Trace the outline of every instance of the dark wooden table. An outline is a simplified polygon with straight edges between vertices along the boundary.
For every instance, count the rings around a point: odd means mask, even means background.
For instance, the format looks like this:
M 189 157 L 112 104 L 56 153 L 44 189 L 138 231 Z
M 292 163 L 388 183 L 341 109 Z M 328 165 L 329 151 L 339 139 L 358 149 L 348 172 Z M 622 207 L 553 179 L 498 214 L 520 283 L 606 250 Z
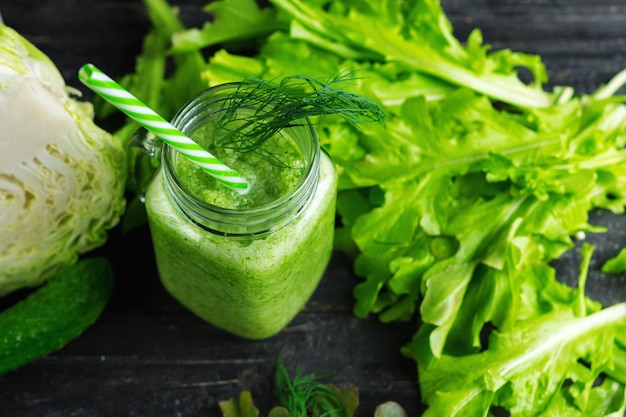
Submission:
M 357 416 L 372 416 L 376 405 L 390 399 L 399 402 L 412 417 L 421 413 L 415 362 L 401 356 L 400 348 L 416 331 L 415 323 L 381 324 L 376 318 L 358 319 L 352 315 L 352 289 L 357 280 L 347 259 L 335 254 L 319 289 L 303 311 L 283 333 L 265 341 L 246 341 L 211 327 L 183 309 L 162 288 L 156 274 L 148 230 L 144 227 L 124 236 L 114 229 L 105 251 L 116 266 L 116 287 L 111 301 L 98 322 L 62 350 L 0 378 L 0 417 L 183 417 L 220 416 L 217 403 L 249 388 L 263 415 L 275 402 L 272 392 L 272 377 L 278 356 L 290 364 L 300 364 L 305 372 L 334 371 L 328 381 L 340 386 L 356 384 L 361 394 Z M 464 39 L 473 27 L 482 27 L 485 41 L 497 49 L 505 47 L 542 55 L 550 73 L 550 85 L 565 84 L 574 86 L 578 92 L 590 92 L 626 66 L 626 2 L 620 0 L 447 0 L 442 1 L 459 37 Z M 70 85 L 81 88 L 76 76 L 78 68 L 86 62 L 105 62 L 110 75 L 117 76 L 131 71 L 149 22 L 141 0 L 1 0 L 0 11 L 5 22 L 24 35 L 53 59 Z M 626 281 L 624 277 L 606 276 L 597 271 L 603 260 L 617 252 L 626 242 L 626 220 L 622 217 L 594 211 L 590 222 L 610 227 L 608 233 L 588 237 L 598 247 L 592 266 L 588 294 L 608 304 L 626 300 Z M 205 19 L 200 11 L 206 0 L 171 0 L 181 8 L 181 17 L 190 27 Z M 558 262 L 559 275 L 566 281 L 574 280 L 578 272 L 578 255 L 574 250 Z

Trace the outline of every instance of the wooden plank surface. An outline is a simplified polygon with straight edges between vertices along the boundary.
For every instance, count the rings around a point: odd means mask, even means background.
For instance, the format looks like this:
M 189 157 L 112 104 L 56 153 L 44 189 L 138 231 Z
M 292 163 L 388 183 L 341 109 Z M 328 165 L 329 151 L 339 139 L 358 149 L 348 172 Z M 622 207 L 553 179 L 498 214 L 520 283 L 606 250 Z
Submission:
M 238 394 L 243 389 L 250 389 L 259 408 L 266 414 L 272 404 L 272 376 L 277 357 L 283 357 L 288 364 L 301 364 L 305 372 L 334 371 L 329 381 L 341 386 L 357 384 L 361 402 L 356 416 L 371 416 L 376 405 L 390 399 L 399 402 L 412 417 L 421 413 L 415 363 L 401 356 L 400 347 L 415 333 L 415 323 L 382 324 L 374 317 L 364 320 L 352 316 L 352 287 L 358 282 L 347 259 L 335 254 L 322 283 L 307 307 L 282 334 L 264 341 L 246 341 L 213 328 L 185 311 L 163 289 L 157 279 L 147 228 L 142 228 L 125 237 L 114 231 L 106 251 L 116 265 L 116 286 L 113 298 L 100 320 L 64 349 L 12 373 L 0 377 L 0 417 L 194 417 L 219 415 L 217 402 Z M 590 92 L 626 66 L 626 3 L 621 0 L 444 0 L 444 4 L 458 36 L 463 40 L 474 27 L 481 27 L 485 41 L 494 47 L 541 54 L 550 72 L 550 85 L 567 84 L 582 92 Z M 76 77 L 77 69 L 86 62 L 96 63 L 115 77 L 131 70 L 149 22 L 141 0 L 2 0 L 0 10 L 5 23 L 19 31 L 53 59 L 70 85 L 81 88 Z M 608 303 L 626 300 L 625 278 L 606 276 L 598 272 L 599 265 L 626 243 L 626 222 L 620 217 L 595 211 L 591 222 L 608 226 L 610 233 L 589 237 L 599 247 L 590 274 L 589 295 Z M 192 0 L 171 1 L 180 6 L 182 19 L 190 26 L 199 24 L 205 18 L 199 11 L 206 1 Z M 562 279 L 573 282 L 578 272 L 578 255 L 574 250 L 558 262 Z

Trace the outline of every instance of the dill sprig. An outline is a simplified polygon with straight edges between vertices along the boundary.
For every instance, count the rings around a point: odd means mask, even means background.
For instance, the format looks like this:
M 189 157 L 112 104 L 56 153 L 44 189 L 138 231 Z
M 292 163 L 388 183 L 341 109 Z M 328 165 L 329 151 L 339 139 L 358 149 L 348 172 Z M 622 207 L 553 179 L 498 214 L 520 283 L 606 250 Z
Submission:
M 315 373 L 303 376 L 301 368 L 296 368 L 293 378 L 290 377 L 289 372 L 280 358 L 279 358 L 275 374 L 275 387 L 279 401 L 289 412 L 292 417 L 346 417 L 346 411 L 345 406 L 333 388 L 318 381 L 325 376 Z
M 383 122 L 386 117 L 386 113 L 381 105 L 366 97 L 343 89 L 334 88 L 339 84 L 356 80 L 348 74 L 339 74 L 324 80 L 304 75 L 296 75 L 285 77 L 277 84 L 254 77 L 247 78 L 242 81 L 233 95 L 224 101 L 216 129 L 219 133 L 218 144 L 223 147 L 236 149 L 242 152 L 257 150 L 263 143 L 283 129 L 302 125 L 307 117 L 323 115 L 337 115 L 354 125 L 364 122 Z

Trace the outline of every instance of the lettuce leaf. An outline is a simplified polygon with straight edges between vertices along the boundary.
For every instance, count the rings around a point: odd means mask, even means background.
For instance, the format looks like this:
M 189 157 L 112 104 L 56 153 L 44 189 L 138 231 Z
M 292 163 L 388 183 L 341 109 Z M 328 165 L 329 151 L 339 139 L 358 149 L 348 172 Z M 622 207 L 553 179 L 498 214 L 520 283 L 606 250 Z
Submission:
M 524 106 L 541 107 L 548 105 L 552 99 L 541 87 L 548 77 L 540 57 L 504 50 L 488 55 L 489 46 L 482 44 L 482 34 L 476 29 L 470 36 L 465 47 L 453 36 L 452 27 L 444 13 L 438 0 L 429 0 L 402 2 L 387 0 L 374 2 L 360 1 L 353 2 L 333 1 L 322 7 L 298 0 L 272 0 L 272 4 L 290 14 L 290 34 L 293 38 L 306 40 L 313 44 L 331 51 L 340 56 L 352 59 L 397 62 L 417 71 L 437 77 L 456 85 L 473 89 L 503 102 Z M 533 75 L 533 85 L 524 84 L 519 78 L 517 67 L 526 67 Z
M 178 31 L 172 34 L 171 40 L 172 44 L 172 51 L 176 53 L 194 51 L 231 41 L 239 43 L 258 38 L 263 38 L 274 31 L 286 28 L 286 23 L 279 20 L 276 15 L 276 10 L 269 8 L 260 8 L 255 0 L 241 0 L 237 2 L 219 1 L 208 3 L 203 9 L 212 18 L 206 21 L 201 29 L 193 28 L 183 31 Z
M 566 310 L 543 314 L 522 323 L 509 331 L 491 333 L 487 349 L 476 354 L 459 356 L 443 355 L 435 368 L 420 367 L 419 374 L 422 399 L 430 405 L 424 416 L 485 416 L 496 407 L 502 407 L 517 416 L 560 416 L 565 415 L 588 416 L 623 415 L 625 408 L 624 387 L 606 377 L 599 386 L 595 386 L 598 375 L 611 366 L 610 358 L 616 329 L 624 329 L 623 323 L 626 318 L 626 303 L 621 303 L 584 317 L 578 317 Z M 603 398 L 604 406 L 599 408 L 598 399 Z

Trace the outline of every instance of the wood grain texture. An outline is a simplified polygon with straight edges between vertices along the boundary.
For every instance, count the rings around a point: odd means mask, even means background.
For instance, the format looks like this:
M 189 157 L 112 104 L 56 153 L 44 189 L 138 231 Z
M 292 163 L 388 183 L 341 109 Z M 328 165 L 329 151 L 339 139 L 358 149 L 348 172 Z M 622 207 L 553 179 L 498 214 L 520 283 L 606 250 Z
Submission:
M 220 416 L 217 403 L 250 388 L 257 405 L 265 415 L 273 403 L 272 378 L 277 357 L 283 357 L 289 365 L 300 364 L 305 372 L 334 371 L 329 381 L 340 386 L 352 384 L 359 386 L 361 404 L 357 412 L 358 417 L 372 416 L 376 405 L 388 400 L 398 401 L 412 417 L 421 413 L 415 363 L 400 354 L 400 348 L 415 333 L 415 323 L 382 324 L 374 317 L 364 320 L 352 316 L 352 287 L 358 282 L 347 259 L 335 254 L 319 289 L 303 311 L 283 333 L 265 341 L 247 341 L 225 333 L 192 316 L 165 292 L 157 278 L 148 230 L 143 228 L 123 237 L 115 230 L 106 251 L 116 266 L 116 288 L 112 299 L 101 319 L 64 349 L 12 373 L 0 377 L 0 417 L 183 417 Z M 518 51 L 541 54 L 550 74 L 549 87 L 560 84 L 572 85 L 580 92 L 591 92 L 626 66 L 626 2 L 616 0 L 444 0 L 444 6 L 459 38 L 464 39 L 476 27 L 481 28 L 485 41 L 495 49 L 508 48 Z M 52 58 L 69 84 L 82 89 L 87 97 L 91 95 L 79 84 L 76 74 L 82 63 L 93 62 L 114 77 L 131 71 L 149 22 L 141 0 L 2 0 L 0 8 L 5 23 L 19 31 Z M 626 243 L 626 222 L 622 217 L 594 211 L 591 222 L 609 227 L 609 232 L 589 239 L 599 247 L 590 273 L 589 294 L 609 304 L 626 299 L 626 283 L 623 277 L 610 277 L 597 272 L 602 261 L 613 255 Z M 200 25 L 205 17 L 200 11 L 205 0 L 171 0 L 180 7 L 181 16 L 188 26 Z M 578 252 L 572 251 L 556 264 L 564 280 L 573 283 L 578 272 Z M 139 267 L 129 269 L 129 262 Z

